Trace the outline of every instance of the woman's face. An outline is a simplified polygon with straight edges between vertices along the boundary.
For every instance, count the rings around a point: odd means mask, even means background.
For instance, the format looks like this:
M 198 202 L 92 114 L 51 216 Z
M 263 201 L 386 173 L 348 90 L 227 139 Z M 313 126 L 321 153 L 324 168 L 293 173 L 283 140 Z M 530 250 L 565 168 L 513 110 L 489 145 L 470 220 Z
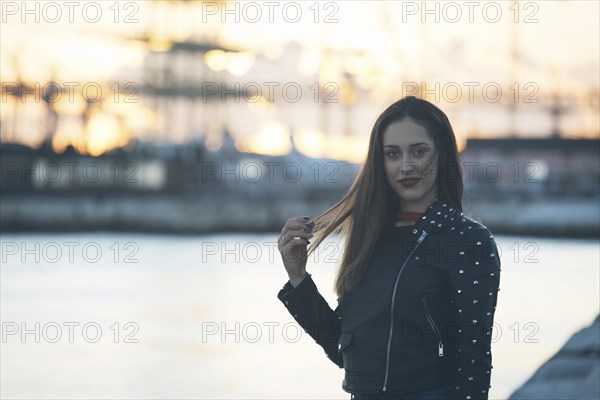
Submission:
M 424 127 L 418 124 L 409 116 L 399 121 L 392 123 L 386 128 L 383 134 L 383 157 L 387 180 L 399 198 L 401 210 L 405 211 L 424 212 L 438 194 L 436 182 L 438 156 L 433 139 Z

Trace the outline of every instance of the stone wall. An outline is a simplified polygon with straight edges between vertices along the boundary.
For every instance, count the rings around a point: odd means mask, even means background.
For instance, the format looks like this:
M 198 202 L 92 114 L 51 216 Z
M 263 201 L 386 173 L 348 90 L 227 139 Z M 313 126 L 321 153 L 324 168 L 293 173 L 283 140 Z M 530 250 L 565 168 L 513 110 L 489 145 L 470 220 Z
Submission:
M 600 314 L 594 322 L 589 326 L 575 333 L 559 351 L 536 371 L 530 379 L 510 396 L 510 400 L 524 399 L 531 400 L 538 399 L 542 400 L 553 399 L 557 400 L 600 399 Z

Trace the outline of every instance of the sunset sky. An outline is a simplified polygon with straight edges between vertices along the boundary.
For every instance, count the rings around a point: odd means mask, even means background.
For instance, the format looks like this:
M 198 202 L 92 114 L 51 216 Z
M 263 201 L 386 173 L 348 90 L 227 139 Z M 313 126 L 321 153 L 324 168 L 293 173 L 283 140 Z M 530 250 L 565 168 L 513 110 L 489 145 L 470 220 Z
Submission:
M 542 106 L 556 90 L 570 102 L 571 113 L 565 115 L 562 125 L 567 136 L 599 137 L 598 101 L 600 61 L 599 1 L 478 2 L 472 9 L 467 2 L 429 2 L 427 10 L 422 9 L 422 2 L 273 2 L 231 2 L 227 5 L 215 2 L 113 2 L 75 2 L 79 5 L 70 11 L 65 2 L 27 2 L 28 10 L 22 10 L 22 2 L 1 1 L 2 13 L 0 75 L 3 85 L 17 80 L 17 63 L 21 79 L 43 85 L 52 78 L 58 82 L 103 82 L 120 80 L 125 72 L 142 71 L 146 50 L 142 43 L 122 39 L 150 32 L 154 38 L 150 48 L 158 49 L 172 40 L 212 40 L 224 46 L 245 49 L 245 54 L 230 59 L 204 58 L 212 69 L 220 61 L 232 76 L 243 76 L 261 56 L 276 59 L 291 40 L 299 43 L 303 51 L 296 70 L 298 77 L 317 74 L 323 82 L 340 82 L 344 71 L 351 73 L 361 87 L 371 94 L 375 105 L 366 114 L 371 117 L 397 95 L 403 82 L 496 82 L 506 88 L 519 81 L 523 96 L 525 83 L 534 83 Z M 161 114 L 139 103 L 116 110 L 123 120 L 99 111 L 90 118 L 82 148 L 100 153 L 110 147 L 121 146 L 133 135 L 142 137 L 142 125 L 160 124 Z M 274 113 L 264 117 L 256 134 L 245 138 L 239 135 L 241 147 L 269 153 L 285 151 L 287 143 L 273 149 L 274 140 L 288 134 Z M 497 136 L 506 131 L 505 116 L 494 122 L 496 130 L 486 127 L 487 117 L 465 116 L 458 109 L 452 112 L 467 136 L 490 130 Z M 41 139 L 33 127 L 22 123 L 18 138 L 8 137 L 5 121 L 13 116 L 14 100 L 2 97 L 3 138 L 34 144 Z M 327 140 L 324 133 L 310 125 L 294 127 L 300 132 L 297 142 L 308 149 Z M 541 135 L 549 129 L 550 123 L 534 112 L 522 124 L 519 135 Z M 365 146 L 372 120 L 366 120 L 350 147 Z M 321 154 L 354 160 L 360 158 L 360 152 L 331 154 L 322 146 Z M 77 116 L 81 111 L 81 105 L 71 101 L 59 110 Z M 81 140 L 75 128 L 63 137 L 63 144 Z M 516 41 L 517 63 L 511 63 L 511 37 Z M 470 113 L 488 114 L 491 104 L 484 110 L 474 106 Z M 326 49 L 333 51 L 334 57 L 323 59 Z

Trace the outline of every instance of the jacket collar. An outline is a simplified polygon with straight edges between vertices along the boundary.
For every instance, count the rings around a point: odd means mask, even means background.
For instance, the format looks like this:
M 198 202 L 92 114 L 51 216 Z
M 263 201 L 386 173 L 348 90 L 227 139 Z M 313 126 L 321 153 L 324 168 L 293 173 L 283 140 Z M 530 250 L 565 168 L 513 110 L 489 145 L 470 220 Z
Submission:
M 421 218 L 413 225 L 412 233 L 415 235 L 421 235 L 424 231 L 428 233 L 435 232 L 442 230 L 450 223 L 450 219 L 455 217 L 460 211 L 452 207 L 448 200 L 438 195 L 423 214 Z

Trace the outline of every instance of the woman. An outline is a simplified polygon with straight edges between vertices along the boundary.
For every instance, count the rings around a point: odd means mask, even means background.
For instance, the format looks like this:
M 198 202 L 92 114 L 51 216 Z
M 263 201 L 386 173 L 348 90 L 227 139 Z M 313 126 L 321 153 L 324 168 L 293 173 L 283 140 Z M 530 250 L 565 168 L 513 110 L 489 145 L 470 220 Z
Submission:
M 367 158 L 355 181 L 343 199 L 310 222 L 310 217 L 294 217 L 287 221 L 277 242 L 289 280 L 277 295 L 295 319 L 323 348 L 327 356 L 346 373 L 342 387 L 356 399 L 487 399 L 492 367 L 491 342 L 493 321 L 499 287 L 500 261 L 495 241 L 487 227 L 465 216 L 462 205 L 463 182 L 455 136 L 446 114 L 431 103 L 411 96 L 395 102 L 378 117 L 372 130 Z M 338 307 L 333 311 L 320 294 L 306 267 L 307 256 L 332 232 L 343 233 L 345 240 L 345 252 L 335 280 Z M 311 249 L 306 251 L 314 232 L 316 236 Z

